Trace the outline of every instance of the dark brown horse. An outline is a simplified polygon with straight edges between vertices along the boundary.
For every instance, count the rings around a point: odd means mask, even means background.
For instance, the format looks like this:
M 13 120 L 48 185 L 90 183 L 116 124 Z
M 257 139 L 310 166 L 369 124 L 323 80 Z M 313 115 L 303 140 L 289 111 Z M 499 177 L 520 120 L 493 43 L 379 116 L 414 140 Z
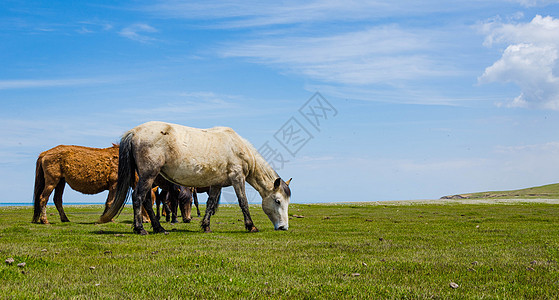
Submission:
M 167 222 L 171 221 L 171 223 L 177 223 L 178 206 L 180 208 L 183 220 L 184 223 L 188 223 L 192 220 L 191 213 L 193 200 L 196 207 L 198 217 L 200 217 L 200 213 L 197 196 L 195 199 L 194 188 L 180 186 L 169 182 L 160 176 L 158 176 L 155 181 L 159 186 L 160 190 L 156 195 L 156 218 L 160 220 L 160 206 L 162 206 L 162 214 L 165 213 Z

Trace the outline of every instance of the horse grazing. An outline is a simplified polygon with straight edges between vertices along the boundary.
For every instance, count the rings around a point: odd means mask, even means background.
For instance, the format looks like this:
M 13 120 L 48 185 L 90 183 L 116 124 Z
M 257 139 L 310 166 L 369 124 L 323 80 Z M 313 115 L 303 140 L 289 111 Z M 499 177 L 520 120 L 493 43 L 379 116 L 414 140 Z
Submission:
M 177 213 L 179 206 L 181 212 L 182 218 L 184 223 L 189 223 L 192 219 L 191 215 L 193 198 L 193 189 L 173 184 L 173 188 L 167 195 L 167 201 L 170 205 L 170 209 L 172 214 L 172 219 L 171 223 L 177 223 Z
M 209 187 L 206 211 L 200 226 L 206 232 L 210 232 L 210 219 L 218 207 L 222 187 L 233 185 L 244 217 L 245 228 L 252 233 L 258 231 L 251 218 L 245 190 L 245 181 L 258 191 L 262 198 L 262 208 L 273 224 L 276 230 L 288 230 L 288 208 L 291 192 L 288 185 L 290 181 L 284 182 L 250 143 L 229 128 L 217 127 L 210 129 L 199 129 L 173 124 L 153 121 L 138 126 L 125 133 L 120 142 L 117 192 L 113 204 L 101 217 L 99 223 L 108 222 L 120 212 L 124 206 L 135 171 L 139 174 L 139 181 L 132 194 L 134 213 L 134 232 L 144 235 L 148 233 L 143 227 L 139 208 L 143 205 L 150 217 L 153 230 L 157 233 L 166 232 L 154 215 L 153 209 L 150 201 L 146 201 L 146 193 L 151 187 L 156 177 L 160 174 L 169 181 L 186 187 Z
M 159 175 L 156 179 L 154 184 L 158 185 L 161 191 L 157 194 L 155 196 L 157 206 L 156 211 L 156 218 L 160 221 L 160 205 L 163 204 L 162 211 L 165 215 L 168 223 L 172 215 L 171 223 L 177 223 L 177 211 L 179 206 L 182 214 L 183 222 L 188 223 L 192 220 L 191 216 L 193 197 L 195 195 L 194 188 L 180 186 L 166 180 Z M 194 201 L 196 207 L 198 216 L 200 216 L 200 212 L 197 197 Z
M 96 194 L 106 190 L 110 190 L 105 205 L 105 213 L 113 202 L 117 185 L 117 176 L 119 156 L 119 146 L 115 144 L 111 147 L 102 149 L 77 146 L 60 145 L 41 153 L 37 160 L 34 193 L 34 211 L 33 222 L 47 224 L 46 207 L 50 194 L 55 190 L 54 201 L 62 222 L 69 222 L 62 206 L 62 196 L 66 182 L 73 189 L 85 194 Z

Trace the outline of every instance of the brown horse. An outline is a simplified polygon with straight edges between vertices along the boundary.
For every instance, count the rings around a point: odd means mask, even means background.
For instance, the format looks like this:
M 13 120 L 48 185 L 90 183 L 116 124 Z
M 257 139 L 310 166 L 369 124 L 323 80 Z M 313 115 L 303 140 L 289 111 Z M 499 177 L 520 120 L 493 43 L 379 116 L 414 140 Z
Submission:
M 119 146 L 115 144 L 111 147 L 102 149 L 76 146 L 59 145 L 40 154 L 37 160 L 34 193 L 34 211 L 33 222 L 47 224 L 46 207 L 50 194 L 55 190 L 54 201 L 62 222 L 69 222 L 62 206 L 62 196 L 66 182 L 73 189 L 85 194 L 96 194 L 106 190 L 110 190 L 105 205 L 105 211 L 109 208 L 114 199 L 117 182 L 119 150 Z

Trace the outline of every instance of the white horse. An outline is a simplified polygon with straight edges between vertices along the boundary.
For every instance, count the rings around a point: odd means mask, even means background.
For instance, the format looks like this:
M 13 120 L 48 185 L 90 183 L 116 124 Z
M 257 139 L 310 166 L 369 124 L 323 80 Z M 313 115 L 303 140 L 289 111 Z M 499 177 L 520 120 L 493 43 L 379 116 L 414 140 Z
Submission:
M 117 191 L 113 205 L 100 218 L 99 223 L 108 222 L 120 212 L 124 206 L 135 171 L 139 174 L 138 184 L 132 194 L 134 213 L 134 232 L 144 235 L 148 233 L 143 227 L 139 208 L 143 205 L 150 217 L 154 232 L 164 232 L 165 230 L 154 216 L 151 201 L 146 200 L 146 195 L 158 174 L 170 181 L 183 186 L 196 187 L 209 187 L 206 213 L 200 225 L 205 232 L 210 232 L 210 218 L 215 212 L 218 206 L 222 187 L 233 185 L 243 214 L 246 229 L 252 232 L 258 232 L 250 216 L 245 190 L 245 181 L 258 191 L 262 198 L 262 208 L 273 224 L 276 230 L 288 230 L 288 209 L 291 193 L 289 186 L 290 180 L 284 182 L 250 143 L 229 128 L 219 127 L 208 129 L 199 129 L 173 124 L 153 121 L 138 126 L 125 133 L 120 142 Z

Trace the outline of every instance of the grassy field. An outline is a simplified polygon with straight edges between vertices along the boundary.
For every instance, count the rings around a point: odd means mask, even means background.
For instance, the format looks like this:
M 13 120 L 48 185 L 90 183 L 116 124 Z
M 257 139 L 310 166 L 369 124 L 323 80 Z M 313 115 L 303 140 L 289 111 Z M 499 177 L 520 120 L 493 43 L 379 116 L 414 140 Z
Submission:
M 290 214 L 299 215 L 290 221 L 290 231 L 277 233 L 259 207 L 251 204 L 251 214 L 261 233 L 245 233 L 240 210 L 237 206 L 223 205 L 212 219 L 212 234 L 205 234 L 200 231 L 198 222 L 173 225 L 163 223 L 169 234 L 133 235 L 131 227 L 131 208 L 127 207 L 114 223 L 95 225 L 103 206 L 66 206 L 71 223 L 60 223 L 55 207 L 48 206 L 50 225 L 31 224 L 32 207 L 0 207 L 0 299 L 59 299 L 162 299 L 223 298 L 262 299 L 275 298 L 309 299 L 390 298 L 541 299 L 557 299 L 559 287 L 559 205 L 537 203 L 489 204 L 421 204 L 405 205 L 383 202 L 364 204 L 312 205 L 291 205 Z M 9 258 L 15 259 L 11 266 L 3 261 Z M 23 268 L 16 265 L 23 262 L 27 263 Z
M 493 191 L 472 193 L 455 195 L 446 197 L 462 198 L 465 199 L 485 199 L 489 198 L 492 199 L 532 199 L 536 198 L 545 199 L 559 199 L 559 184 L 550 184 L 546 185 L 515 190 L 503 191 Z

